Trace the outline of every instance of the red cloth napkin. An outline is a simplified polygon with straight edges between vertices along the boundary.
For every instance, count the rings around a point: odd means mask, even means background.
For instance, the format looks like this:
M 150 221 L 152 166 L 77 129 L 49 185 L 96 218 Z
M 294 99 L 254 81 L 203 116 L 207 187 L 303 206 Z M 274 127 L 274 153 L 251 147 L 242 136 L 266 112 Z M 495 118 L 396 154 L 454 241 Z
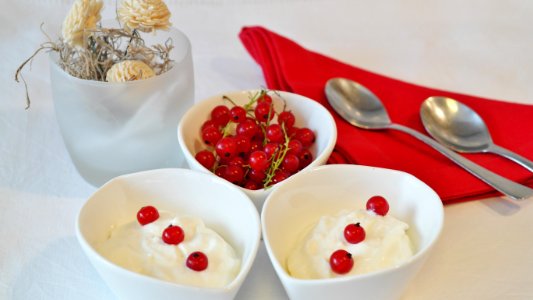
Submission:
M 429 96 L 447 96 L 463 102 L 479 113 L 486 122 L 495 143 L 511 150 L 529 159 L 533 159 L 533 106 L 509 103 L 424 87 L 370 72 L 341 62 L 304 48 L 289 39 L 261 27 L 244 27 L 239 36 L 245 47 L 258 64 L 262 67 L 268 88 L 282 90 L 304 95 L 319 102 L 332 112 L 338 129 L 338 140 L 334 151 L 328 163 L 350 163 L 387 168 L 404 171 L 417 177 L 433 188 L 445 202 L 470 200 L 499 195 L 499 193 L 428 146 L 403 133 L 394 131 L 372 131 L 355 128 L 337 115 L 327 102 L 324 92 L 324 86 L 327 80 L 334 77 L 345 77 L 356 81 L 367 87 L 383 101 L 393 121 L 426 133 L 419 118 L 419 109 L 422 102 Z M 506 159 L 493 154 L 463 154 L 469 159 L 499 174 L 517 182 L 533 186 L 533 175 L 522 167 Z

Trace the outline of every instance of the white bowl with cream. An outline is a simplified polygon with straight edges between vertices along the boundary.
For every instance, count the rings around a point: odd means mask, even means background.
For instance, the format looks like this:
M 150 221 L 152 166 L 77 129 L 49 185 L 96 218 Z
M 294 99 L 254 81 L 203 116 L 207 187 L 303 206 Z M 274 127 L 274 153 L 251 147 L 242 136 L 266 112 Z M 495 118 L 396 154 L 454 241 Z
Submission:
M 259 246 L 261 233 L 259 217 L 256 209 L 244 193 L 228 182 L 203 173 L 184 169 L 160 169 L 121 176 L 111 180 L 94 193 L 87 201 L 79 213 L 76 226 L 77 236 L 82 248 L 95 268 L 114 293 L 122 299 L 233 299 L 241 286 L 253 263 Z M 189 216 L 201 219 L 207 227 L 213 230 L 233 248 L 240 262 L 240 266 L 233 280 L 223 287 L 201 287 L 188 284 L 180 284 L 131 271 L 110 261 L 102 251 L 101 244 L 108 239 L 112 229 L 122 226 L 136 226 L 136 215 L 140 208 L 148 205 L 156 207 L 160 212 L 160 217 L 170 219 L 184 224 L 191 223 L 198 229 L 197 221 L 182 218 Z M 161 254 L 158 259 L 165 256 L 165 248 L 158 242 L 160 248 L 156 250 Z M 156 222 L 144 226 L 157 226 Z M 190 247 L 184 242 L 184 247 Z
M 285 183 L 270 194 L 265 202 L 261 216 L 264 241 L 272 264 L 286 291 L 291 299 L 351 299 L 355 297 L 359 299 L 399 299 L 411 280 L 423 264 L 440 235 L 443 224 L 443 208 L 441 200 L 435 192 L 425 184 L 413 176 L 403 172 L 372 167 L 351 165 L 330 165 L 319 167 L 288 179 Z M 300 279 L 290 275 L 287 266 L 288 258 L 308 231 L 324 216 L 333 216 L 343 210 L 352 211 L 364 209 L 367 200 L 374 195 L 380 195 L 386 198 L 390 207 L 388 214 L 408 224 L 407 234 L 412 244 L 413 256 L 400 265 L 369 273 L 321 279 Z

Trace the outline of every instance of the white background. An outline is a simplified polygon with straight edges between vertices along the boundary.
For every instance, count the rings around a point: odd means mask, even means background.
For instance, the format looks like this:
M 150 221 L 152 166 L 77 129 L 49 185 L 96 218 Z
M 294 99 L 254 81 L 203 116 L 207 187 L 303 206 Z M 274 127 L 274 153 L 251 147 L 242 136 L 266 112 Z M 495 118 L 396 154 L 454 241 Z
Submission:
M 508 101 L 533 104 L 533 1 L 463 0 L 435 1 L 285 0 L 262 1 L 256 0 L 168 0 L 174 25 L 184 31 L 192 41 L 196 84 L 196 100 L 226 91 L 265 86 L 261 71 L 245 51 L 237 37 L 241 27 L 247 25 L 261 25 L 295 40 L 306 47 L 370 70 L 423 85 Z M 33 101 L 31 109 L 25 111 L 24 87 L 14 82 L 14 71 L 46 38 L 38 31 L 42 21 L 46 30 L 54 39 L 71 1 L 4 1 L 0 2 L 0 263 L 0 299 L 114 299 L 112 294 L 86 259 L 74 236 L 75 217 L 83 202 L 95 190 L 79 177 L 65 149 L 54 115 L 46 54 L 39 56 L 25 74 Z M 445 206 L 445 225 L 441 240 L 422 271 L 406 292 L 404 299 L 533 299 L 533 208 L 531 201 L 515 202 L 495 198 L 486 200 Z M 255 264 L 237 299 L 282 299 L 286 297 L 262 246 Z M 107 1 L 104 16 L 112 17 L 114 2 Z

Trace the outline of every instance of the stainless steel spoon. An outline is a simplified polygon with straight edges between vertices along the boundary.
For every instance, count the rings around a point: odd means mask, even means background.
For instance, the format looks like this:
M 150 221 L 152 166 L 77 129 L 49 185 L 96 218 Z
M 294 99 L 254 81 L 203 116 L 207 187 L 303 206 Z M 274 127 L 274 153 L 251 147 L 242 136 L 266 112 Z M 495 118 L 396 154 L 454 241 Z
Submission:
M 509 150 L 494 144 L 488 129 L 483 120 L 476 112 L 469 107 L 453 99 L 445 97 L 430 97 L 423 102 L 420 111 L 420 115 L 425 128 L 432 137 L 449 148 L 456 151 L 468 153 L 485 152 L 495 153 L 513 160 L 527 169 L 533 172 L 533 162 Z
M 371 92 L 363 86 L 353 81 L 342 78 L 335 78 L 330 80 L 326 83 L 325 92 L 329 102 L 336 112 L 347 121 L 353 125 L 361 128 L 374 130 L 395 129 L 411 135 L 432 147 L 462 167 L 500 192 L 513 199 L 523 199 L 533 196 L 533 190 L 527 187 L 516 183 L 494 173 L 476 164 L 417 131 L 402 125 L 392 123 L 385 108 L 379 99 Z

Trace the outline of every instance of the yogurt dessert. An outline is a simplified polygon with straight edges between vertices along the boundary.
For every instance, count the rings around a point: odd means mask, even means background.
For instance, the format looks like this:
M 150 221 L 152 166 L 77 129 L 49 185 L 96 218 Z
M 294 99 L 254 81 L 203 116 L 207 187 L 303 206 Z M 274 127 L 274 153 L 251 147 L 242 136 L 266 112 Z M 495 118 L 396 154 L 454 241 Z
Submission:
M 206 227 L 202 220 L 196 217 L 186 216 L 175 216 L 169 212 L 159 211 L 151 206 L 142 207 L 137 216 L 137 220 L 111 228 L 107 239 L 96 246 L 98 252 L 114 263 L 131 271 L 172 282 L 190 286 L 220 288 L 229 284 L 238 274 L 240 267 L 240 260 L 233 249 L 221 236 L 211 229 Z
M 309 230 L 298 243 L 287 259 L 287 270 L 292 277 L 303 279 L 319 279 L 368 273 L 397 266 L 403 263 L 413 256 L 413 251 L 410 239 L 407 234 L 408 224 L 388 215 L 388 204 L 382 196 L 375 196 L 368 200 L 366 210 L 342 211 L 332 216 L 322 216 L 314 227 Z

